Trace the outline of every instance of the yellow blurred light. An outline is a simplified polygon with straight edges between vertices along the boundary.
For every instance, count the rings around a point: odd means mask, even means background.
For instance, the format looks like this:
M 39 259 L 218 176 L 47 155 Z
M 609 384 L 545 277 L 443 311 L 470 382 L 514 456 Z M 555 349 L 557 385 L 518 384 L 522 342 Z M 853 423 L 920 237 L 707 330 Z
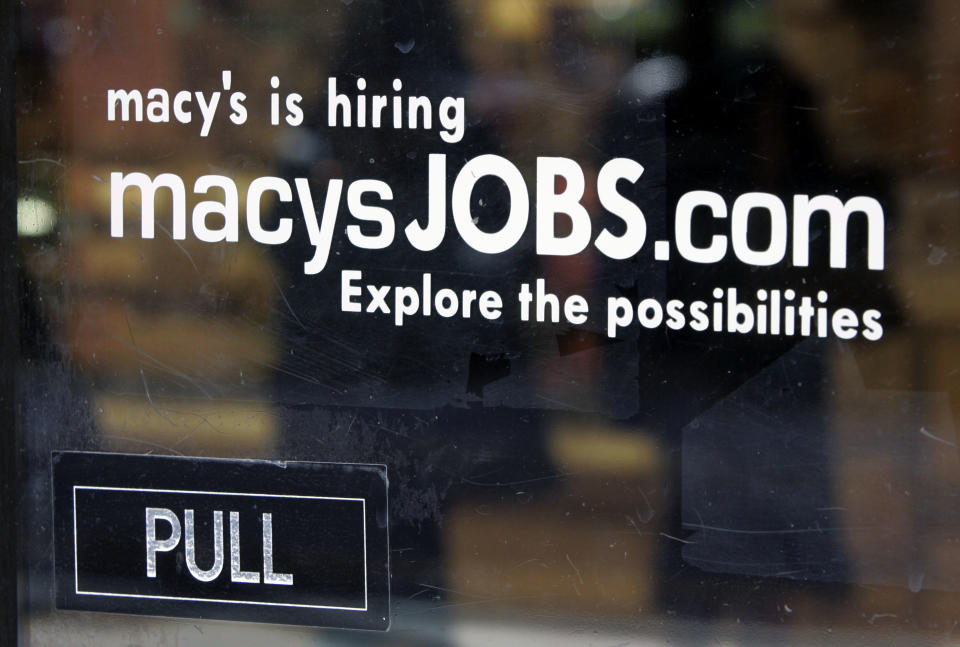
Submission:
M 513 40 L 532 40 L 541 36 L 544 24 L 543 8 L 539 1 L 499 0 L 492 0 L 485 5 L 486 11 L 486 20 L 492 32 L 498 37 Z

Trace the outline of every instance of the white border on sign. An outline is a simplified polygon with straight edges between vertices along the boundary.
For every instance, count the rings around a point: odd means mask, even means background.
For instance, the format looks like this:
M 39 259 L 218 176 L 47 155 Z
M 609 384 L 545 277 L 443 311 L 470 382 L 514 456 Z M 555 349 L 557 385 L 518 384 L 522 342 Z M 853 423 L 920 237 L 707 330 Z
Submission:
M 365 498 L 250 493 L 163 489 L 134 488 L 74 485 L 72 494 L 73 498 L 74 571 L 75 581 L 75 594 L 82 595 L 147 599 L 158 599 L 197 602 L 207 602 L 261 606 L 289 607 L 347 611 L 368 611 L 368 605 L 366 502 Z M 362 506 L 363 530 L 364 585 L 364 607 L 331 606 L 302 604 L 204 598 L 88 591 L 79 591 L 78 569 L 76 494 L 78 490 L 121 491 L 143 493 L 162 493 L 260 497 L 347 501 L 360 502 Z

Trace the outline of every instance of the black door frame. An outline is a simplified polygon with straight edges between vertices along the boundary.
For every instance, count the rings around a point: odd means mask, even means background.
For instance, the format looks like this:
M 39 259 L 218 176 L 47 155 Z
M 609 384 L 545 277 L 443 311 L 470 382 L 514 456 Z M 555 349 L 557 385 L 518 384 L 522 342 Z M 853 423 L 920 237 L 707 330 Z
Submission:
M 0 215 L 0 327 L 0 645 L 18 645 L 18 561 L 17 538 L 20 530 L 18 501 L 19 479 L 18 438 L 16 420 L 15 381 L 19 356 L 18 264 L 16 175 L 15 62 L 17 49 L 16 2 L 0 2 Z

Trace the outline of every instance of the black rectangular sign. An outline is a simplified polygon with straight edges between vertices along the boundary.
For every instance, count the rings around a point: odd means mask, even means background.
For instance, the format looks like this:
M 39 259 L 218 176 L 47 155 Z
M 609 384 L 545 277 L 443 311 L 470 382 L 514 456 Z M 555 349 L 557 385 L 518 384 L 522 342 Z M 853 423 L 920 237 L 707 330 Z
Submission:
M 252 461 L 68 452 L 53 454 L 57 608 L 66 609 L 238 620 L 384 630 L 389 627 L 389 563 L 386 467 L 377 465 Z

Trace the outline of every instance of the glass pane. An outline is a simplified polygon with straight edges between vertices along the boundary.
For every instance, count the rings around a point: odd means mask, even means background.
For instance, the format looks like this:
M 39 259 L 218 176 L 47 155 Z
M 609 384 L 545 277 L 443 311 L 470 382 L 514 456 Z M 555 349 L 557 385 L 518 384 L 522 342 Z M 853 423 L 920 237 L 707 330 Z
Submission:
M 16 99 L 21 351 L 17 371 L 20 434 L 29 465 L 24 481 L 22 641 L 24 645 L 353 644 L 951 644 L 960 616 L 960 457 L 957 450 L 960 198 L 956 108 L 960 107 L 959 6 L 952 1 L 422 0 L 136 2 L 27 0 L 20 3 Z M 146 603 L 141 616 L 55 609 L 52 451 L 385 465 L 389 480 L 391 628 L 379 633 L 270 624 L 251 606 L 245 622 L 170 617 Z

